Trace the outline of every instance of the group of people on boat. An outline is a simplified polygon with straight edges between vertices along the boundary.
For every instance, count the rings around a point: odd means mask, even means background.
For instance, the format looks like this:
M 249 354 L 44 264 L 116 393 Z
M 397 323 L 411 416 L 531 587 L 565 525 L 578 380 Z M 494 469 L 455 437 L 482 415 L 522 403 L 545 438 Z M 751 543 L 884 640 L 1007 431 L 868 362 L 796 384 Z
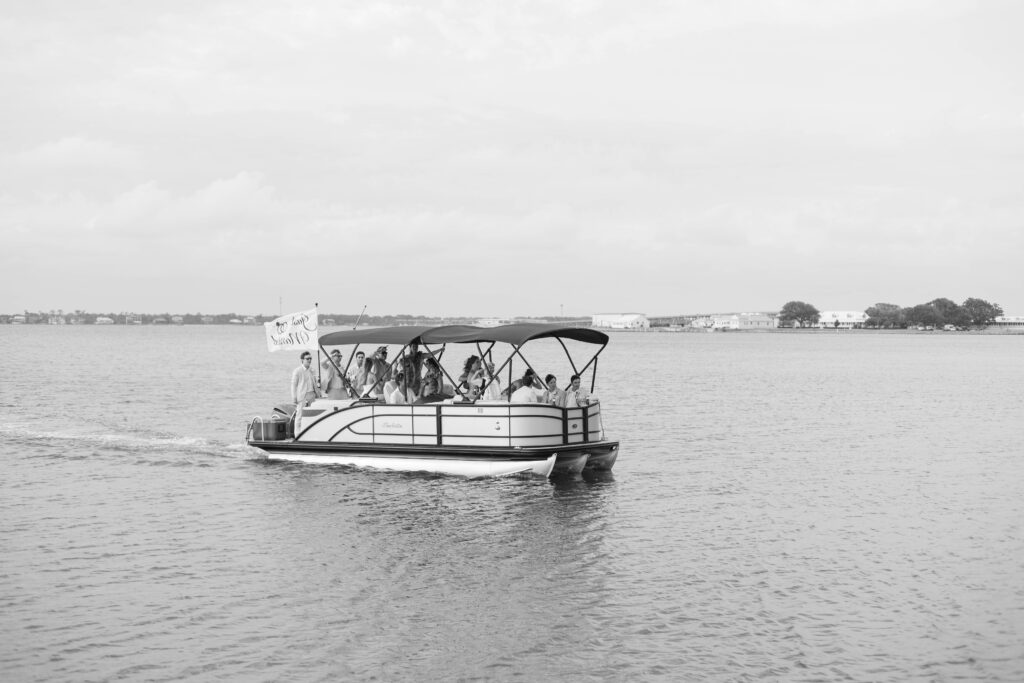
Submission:
M 530 367 L 522 377 L 503 390 L 500 379 L 494 372 L 494 363 L 475 355 L 467 357 L 455 387 L 445 381 L 445 377 L 435 357 L 416 351 L 390 366 L 387 361 L 388 348 L 382 345 L 369 357 L 362 351 L 357 352 L 347 372 L 343 369 L 341 352 L 335 348 L 322 362 L 319 379 L 312 370 L 312 353 L 304 350 L 300 355 L 301 364 L 292 372 L 291 397 L 294 404 L 305 405 L 320 397 L 335 399 L 374 398 L 390 404 L 425 404 L 458 397 L 467 402 L 507 400 L 512 403 L 542 403 L 564 408 L 588 405 L 590 401 L 589 392 L 581 386 L 579 375 L 573 374 L 566 389 L 559 388 L 556 375 L 548 374 L 542 383 Z

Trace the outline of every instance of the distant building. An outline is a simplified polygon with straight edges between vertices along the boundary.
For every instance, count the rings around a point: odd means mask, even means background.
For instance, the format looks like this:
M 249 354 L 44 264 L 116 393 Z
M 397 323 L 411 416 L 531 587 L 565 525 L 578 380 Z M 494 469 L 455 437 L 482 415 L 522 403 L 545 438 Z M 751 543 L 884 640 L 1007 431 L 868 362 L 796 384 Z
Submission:
M 740 313 L 723 316 L 713 316 L 711 325 L 712 329 L 721 330 L 759 330 L 772 329 L 776 327 L 776 319 L 771 316 L 760 313 Z
M 114 324 L 114 320 L 112 318 L 105 316 L 98 316 L 95 320 L 94 324 L 99 325 L 110 325 Z
M 863 327 L 867 319 L 866 313 L 862 311 L 823 311 L 820 314 L 817 326 L 823 329 L 851 329 Z
M 994 319 L 994 325 L 998 327 L 1009 328 L 1024 328 L 1024 316 L 999 316 Z
M 475 325 L 481 327 L 491 328 L 507 324 L 511 321 L 498 318 L 482 318 L 475 321 Z
M 609 314 L 594 314 L 592 317 L 592 324 L 593 328 L 608 329 L 637 330 L 646 330 L 650 328 L 650 323 L 645 314 L 639 313 L 613 313 Z

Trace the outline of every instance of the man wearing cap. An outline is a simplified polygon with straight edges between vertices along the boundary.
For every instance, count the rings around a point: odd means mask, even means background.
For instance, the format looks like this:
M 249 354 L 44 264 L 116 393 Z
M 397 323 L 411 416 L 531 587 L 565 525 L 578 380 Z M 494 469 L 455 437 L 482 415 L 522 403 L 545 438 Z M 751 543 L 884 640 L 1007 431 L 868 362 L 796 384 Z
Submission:
M 376 377 L 386 381 L 390 379 L 390 371 L 387 360 L 388 350 L 386 346 L 379 346 L 376 350 L 372 358 L 373 362 L 373 372 Z

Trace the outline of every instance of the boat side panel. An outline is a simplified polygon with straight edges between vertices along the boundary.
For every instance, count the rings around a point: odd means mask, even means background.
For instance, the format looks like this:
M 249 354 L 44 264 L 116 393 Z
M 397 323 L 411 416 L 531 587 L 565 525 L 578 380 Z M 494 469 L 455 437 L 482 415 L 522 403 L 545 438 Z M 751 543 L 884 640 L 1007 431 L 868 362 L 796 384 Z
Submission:
M 373 431 L 373 438 L 375 443 L 399 444 L 414 444 L 414 419 L 412 406 L 392 405 L 385 406 L 374 406 L 372 423 Z
M 341 437 L 341 440 L 363 442 L 365 433 L 372 433 L 372 426 L 371 421 L 373 413 L 373 407 L 365 404 L 325 412 L 313 419 L 305 418 L 301 421 L 297 430 L 297 438 L 301 441 L 329 441 L 340 432 L 350 432 L 347 436 Z
M 507 405 L 500 407 L 468 405 L 464 406 L 458 405 L 443 406 L 441 414 L 442 442 L 447 445 L 494 446 L 509 446 L 509 413 Z
M 510 405 L 510 437 L 512 446 L 535 446 L 558 445 L 564 443 L 563 424 L 563 409 L 543 404 L 529 405 L 514 405 Z
M 458 405 L 444 404 L 412 406 L 376 404 L 357 404 L 347 407 L 327 406 L 322 410 L 311 410 L 302 420 L 298 440 L 304 442 L 326 442 L 368 444 L 399 444 L 425 445 L 538 447 L 599 441 L 603 436 L 599 403 L 582 408 L 563 409 L 543 404 L 520 404 Z M 439 427 L 443 436 L 440 445 L 437 438 Z

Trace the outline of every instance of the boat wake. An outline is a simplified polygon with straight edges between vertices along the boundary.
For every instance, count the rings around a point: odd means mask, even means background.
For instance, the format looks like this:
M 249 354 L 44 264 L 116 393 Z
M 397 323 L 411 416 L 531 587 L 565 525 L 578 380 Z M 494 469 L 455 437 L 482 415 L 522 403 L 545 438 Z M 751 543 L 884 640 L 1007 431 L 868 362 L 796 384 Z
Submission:
M 0 424 L 0 440 L 9 447 L 22 448 L 38 457 L 86 458 L 112 454 L 129 454 L 139 457 L 140 461 L 150 465 L 201 466 L 210 458 L 225 458 L 235 460 L 251 460 L 260 458 L 262 454 L 242 443 L 220 442 L 199 437 L 191 437 L 155 432 L 136 431 L 108 432 L 85 432 L 42 430 L 26 425 Z

